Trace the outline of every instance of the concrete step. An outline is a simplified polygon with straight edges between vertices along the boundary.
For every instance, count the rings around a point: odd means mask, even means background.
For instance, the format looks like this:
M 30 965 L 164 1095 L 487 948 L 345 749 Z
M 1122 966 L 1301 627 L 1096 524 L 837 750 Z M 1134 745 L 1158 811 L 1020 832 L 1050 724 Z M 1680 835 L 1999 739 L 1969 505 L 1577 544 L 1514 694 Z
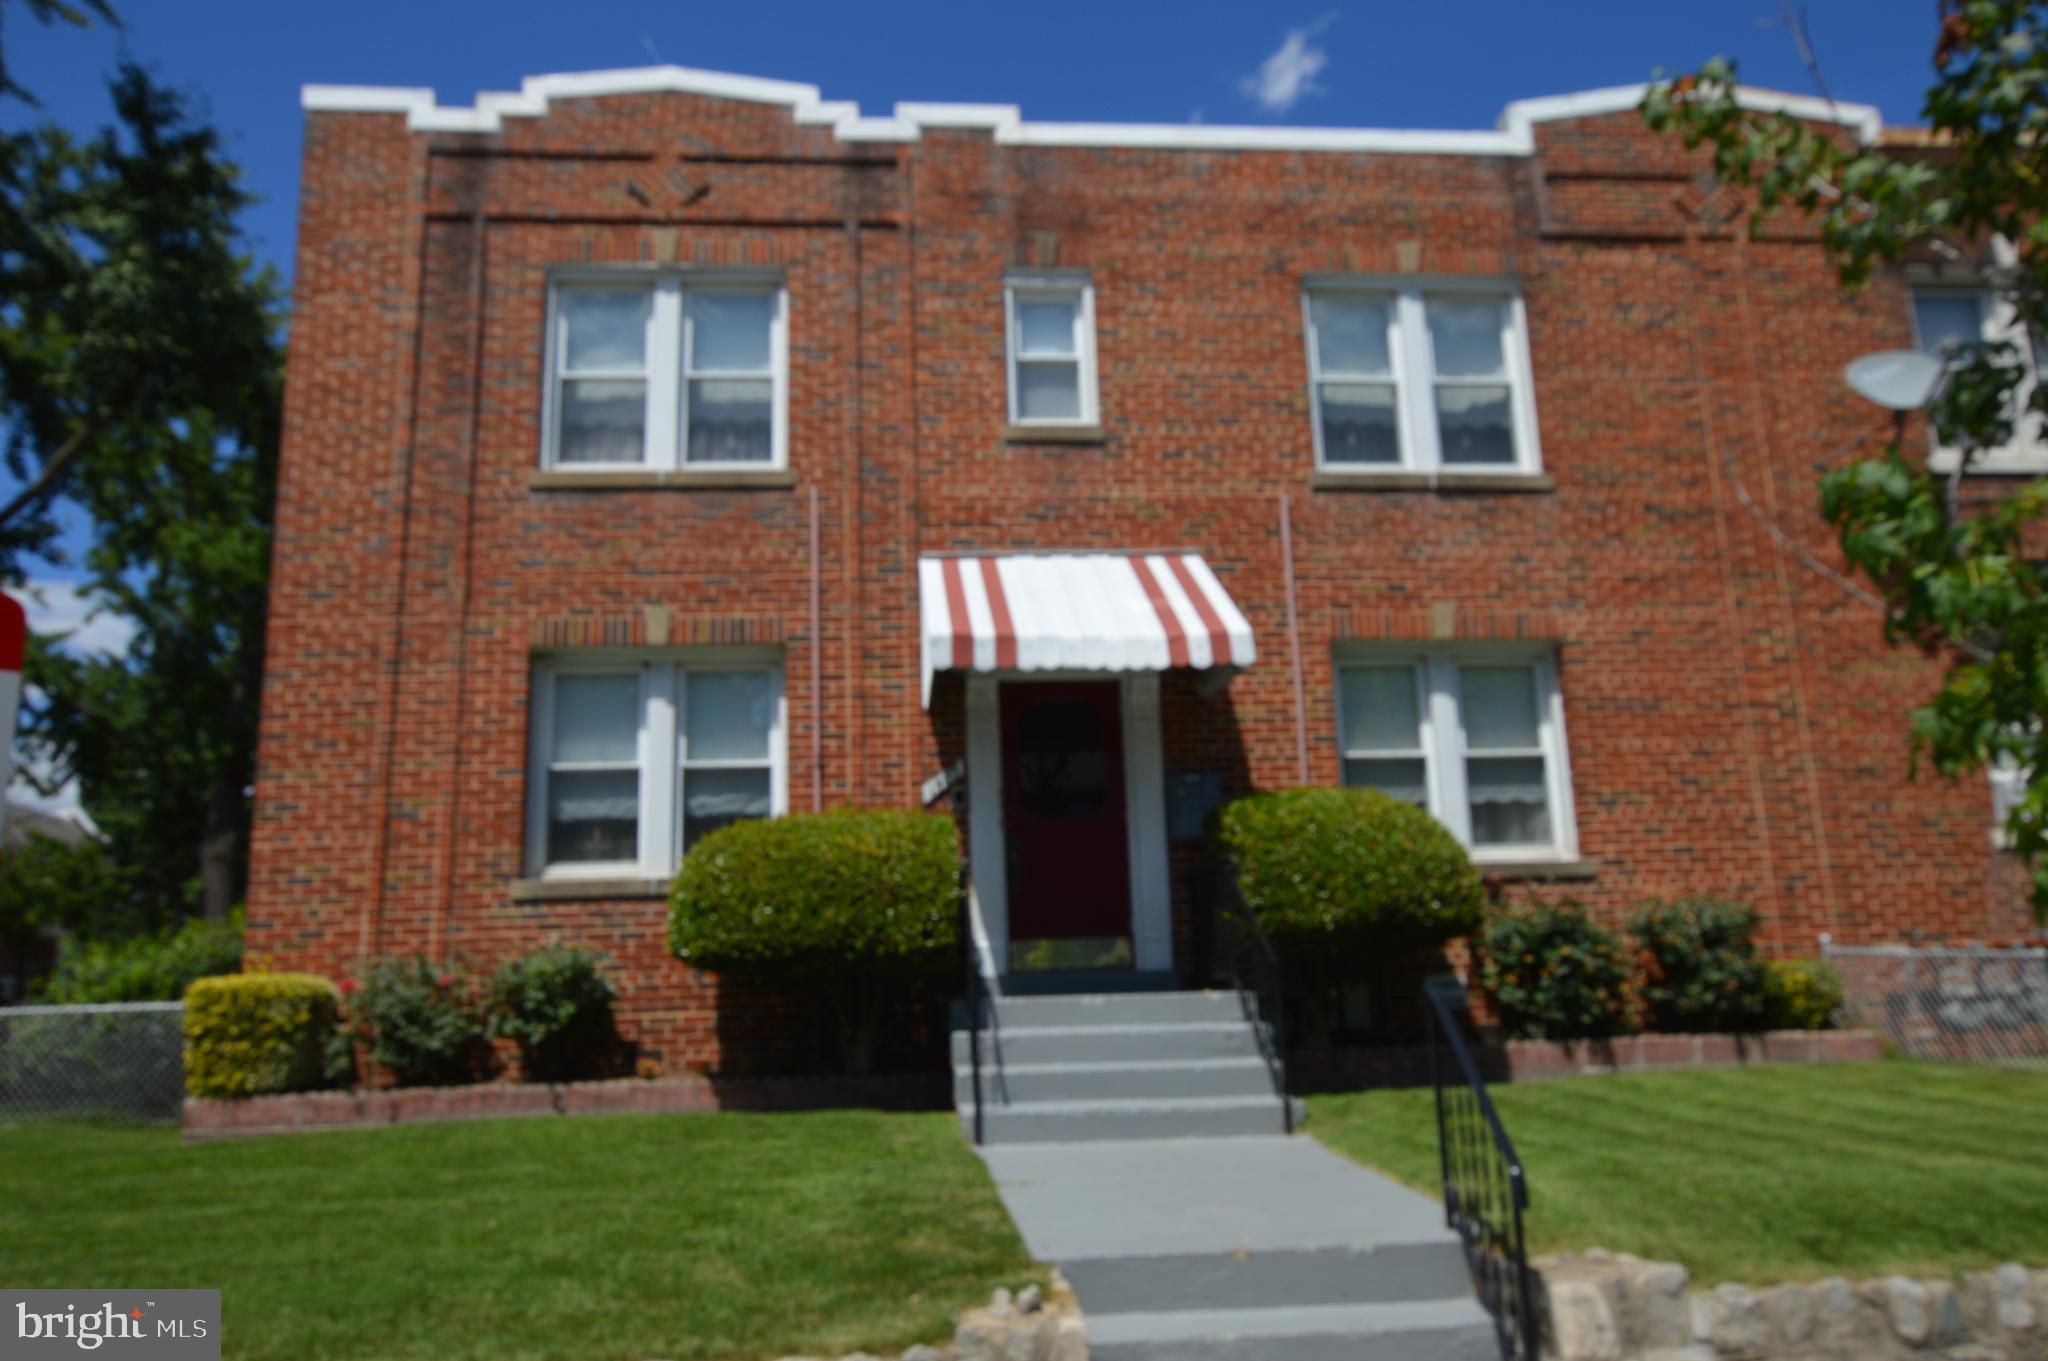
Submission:
M 984 1065 L 981 1082 L 985 1101 L 994 1104 L 1125 1098 L 1166 1098 L 1276 1095 L 1270 1069 L 1261 1057 L 1241 1057 L 1145 1062 L 1117 1062 Z M 955 1102 L 971 1101 L 973 1082 L 971 1069 L 965 1064 L 955 1065 Z
M 1153 1313 L 1466 1299 L 1471 1295 L 1470 1281 L 1460 1244 L 1446 1235 L 1425 1240 L 1347 1247 L 1246 1250 L 1224 1253 L 1120 1256 L 1061 1260 L 1060 1267 L 1091 1322 L 1100 1314 Z
M 1280 1100 L 1269 1094 L 1255 1097 L 1089 1100 L 984 1107 L 984 1127 L 986 1144 L 1057 1143 L 1115 1140 L 1143 1140 L 1270 1135 L 1284 1133 L 1286 1112 Z M 971 1134 L 972 1108 L 958 1111 L 963 1125 Z
M 983 1067 L 1103 1062 L 1150 1062 L 1258 1056 L 1259 1046 L 1253 1027 L 1241 1019 L 1223 1021 L 1153 1025 L 1125 1024 L 1031 1027 L 998 1026 L 980 1031 Z M 956 1067 L 969 1061 L 969 1035 L 958 1029 L 951 1034 L 951 1054 Z
M 1474 1299 L 1165 1312 L 1087 1313 L 1090 1355 L 1096 1361 L 1497 1361 L 1500 1352 L 1492 1324 Z
M 1006 1027 L 1065 1027 L 1099 1025 L 1157 1025 L 1190 1022 L 1227 1022 L 1247 1019 L 1238 993 L 1225 991 L 1174 991 L 1145 993 L 1105 993 L 1038 996 L 1005 996 L 994 1003 L 1000 1024 Z

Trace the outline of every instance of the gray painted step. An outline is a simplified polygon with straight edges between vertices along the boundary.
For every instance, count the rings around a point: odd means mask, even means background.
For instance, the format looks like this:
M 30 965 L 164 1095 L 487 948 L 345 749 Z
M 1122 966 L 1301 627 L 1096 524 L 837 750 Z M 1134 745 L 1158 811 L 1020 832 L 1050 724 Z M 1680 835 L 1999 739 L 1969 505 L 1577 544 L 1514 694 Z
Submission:
M 1000 1027 L 981 1031 L 981 1051 L 984 1068 L 995 1065 L 1181 1060 L 1256 1056 L 1260 1049 L 1252 1026 L 1242 1020 L 1158 1025 L 1103 1025 L 1044 1027 Z M 969 1061 L 968 1032 L 955 1030 L 951 1036 L 951 1053 L 956 1066 Z
M 1236 1137 L 1281 1134 L 1285 1129 L 1285 1112 L 1278 1098 L 1269 1095 L 1249 1097 L 1075 1101 L 988 1107 L 983 1114 L 986 1144 L 1068 1143 L 1072 1142 Z M 971 1129 L 972 1109 L 960 1111 L 963 1126 Z
M 983 1065 L 982 1086 L 985 1101 L 996 1104 L 1097 1099 L 1244 1096 L 1276 1097 L 1270 1069 L 1262 1058 L 1248 1057 L 1141 1062 Z M 971 1069 L 965 1064 L 955 1066 L 955 1100 L 963 1105 L 971 1102 L 973 1086 Z
M 1246 1020 L 1244 1005 L 1236 992 L 1219 991 L 1175 992 L 1004 997 L 995 1004 L 1001 1026 L 1034 1027 L 1109 1025 L 1157 1025 L 1187 1022 L 1226 1022 Z
M 1468 1298 L 1471 1284 L 1462 1252 L 1457 1242 L 1434 1238 L 1412 1243 L 1380 1243 L 1372 1246 L 1064 1259 L 1059 1265 L 1090 1320 L 1099 1314 L 1405 1302 Z
M 1474 1299 L 1284 1307 L 1255 1309 L 1086 1314 L 1092 1361 L 1373 1361 L 1496 1361 L 1500 1352 L 1491 1323 Z

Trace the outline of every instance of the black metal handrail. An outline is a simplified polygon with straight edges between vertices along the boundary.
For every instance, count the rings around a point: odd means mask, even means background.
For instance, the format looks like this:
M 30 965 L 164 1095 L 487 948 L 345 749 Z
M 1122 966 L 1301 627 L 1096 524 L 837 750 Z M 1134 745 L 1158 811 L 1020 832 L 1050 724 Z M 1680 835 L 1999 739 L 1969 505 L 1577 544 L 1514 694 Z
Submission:
M 1216 863 L 1212 877 L 1212 934 L 1216 966 L 1239 995 L 1247 1020 L 1251 1022 L 1283 1108 L 1284 1129 L 1290 1134 L 1294 1131 L 1294 1103 L 1288 1089 L 1286 1066 L 1286 1000 L 1283 968 L 1268 936 L 1240 890 L 1234 863 L 1225 857 Z
M 962 966 L 962 996 L 969 1043 L 973 1108 L 972 1140 L 979 1147 L 984 1141 L 984 1102 L 980 1039 L 984 1013 L 988 1008 L 988 986 L 979 962 L 979 952 L 973 936 L 970 895 L 964 874 L 960 895 L 958 928 Z
M 1430 1059 L 1439 1137 L 1440 1165 L 1447 1222 L 1461 1240 L 1476 1291 L 1493 1320 L 1505 1361 L 1537 1361 L 1540 1341 L 1536 1325 L 1534 1291 L 1526 1254 L 1523 1219 L 1529 1201 L 1525 1170 L 1491 1100 L 1460 1020 L 1466 1009 L 1465 983 L 1455 978 L 1433 978 L 1424 983 L 1431 1030 Z

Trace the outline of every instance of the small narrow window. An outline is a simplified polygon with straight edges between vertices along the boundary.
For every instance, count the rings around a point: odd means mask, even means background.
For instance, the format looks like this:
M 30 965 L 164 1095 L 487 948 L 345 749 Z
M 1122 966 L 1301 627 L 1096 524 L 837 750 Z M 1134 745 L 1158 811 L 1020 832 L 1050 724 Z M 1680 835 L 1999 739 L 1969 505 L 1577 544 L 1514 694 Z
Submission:
M 1097 422 L 1091 289 L 1084 283 L 1012 282 L 1007 288 L 1010 422 L 1021 425 L 1091 425 Z
M 1323 462 L 1330 464 L 1392 467 L 1402 463 L 1402 445 L 1391 335 L 1393 325 L 1391 300 L 1347 295 L 1312 297 L 1309 310 L 1312 334 L 1311 361 L 1314 389 L 1314 416 Z
M 1433 363 L 1434 394 L 1441 461 L 1446 465 L 1511 466 L 1517 462 L 1512 389 L 1504 340 L 1507 326 L 1507 305 L 1497 298 L 1431 297 L 1426 304 Z
M 553 685 L 552 746 L 547 773 L 546 856 L 549 863 L 636 863 L 639 858 L 641 685 L 637 673 L 607 674 L 567 673 L 556 676 Z
M 1470 805 L 1471 839 L 1473 846 L 1548 846 L 1553 839 L 1547 787 L 1546 752 L 1542 738 L 1537 679 L 1533 666 L 1466 666 L 1460 669 L 1460 711 L 1464 729 L 1467 797 Z
M 559 334 L 556 462 L 563 465 L 636 464 L 647 462 L 649 328 L 652 314 L 652 290 L 645 287 L 577 287 L 563 290 L 558 297 L 557 313 Z
M 1340 674 L 1340 703 L 1343 728 L 1344 781 L 1347 785 L 1372 788 L 1425 809 L 1429 806 L 1428 758 L 1422 720 L 1418 668 L 1412 665 L 1345 668 Z
M 775 391 L 774 334 L 778 297 L 768 290 L 696 289 L 685 295 L 685 463 L 770 465 L 775 459 L 774 434 Z
M 776 689 L 773 673 L 764 670 L 690 672 L 683 677 L 682 838 L 685 852 L 707 833 L 741 819 L 768 817 L 773 809 L 773 747 Z

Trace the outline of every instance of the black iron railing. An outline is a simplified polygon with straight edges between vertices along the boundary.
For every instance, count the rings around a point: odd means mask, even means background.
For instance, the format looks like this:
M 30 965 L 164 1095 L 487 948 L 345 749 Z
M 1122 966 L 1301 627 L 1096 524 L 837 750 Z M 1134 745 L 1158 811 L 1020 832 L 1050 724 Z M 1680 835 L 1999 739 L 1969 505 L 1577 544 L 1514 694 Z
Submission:
M 972 1136 L 974 1144 L 978 1146 L 984 1142 L 984 1100 L 981 1052 L 981 1034 L 985 1016 L 990 1010 L 987 982 L 980 965 L 979 952 L 973 935 L 970 896 L 963 876 L 962 890 L 959 895 L 959 918 L 958 922 L 962 983 L 962 1003 L 968 1038 L 973 1109 Z
M 1287 1016 L 1283 971 L 1278 957 L 1256 916 L 1240 892 L 1234 863 L 1226 858 L 1215 863 L 1211 877 L 1211 949 L 1215 969 L 1238 993 L 1282 1102 L 1284 1126 L 1289 1135 L 1294 1131 L 1294 1102 L 1288 1090 L 1286 1070 Z
M 1466 986 L 1456 978 L 1434 978 L 1424 984 L 1430 1020 L 1430 1059 L 1438 1127 L 1442 1181 L 1447 1223 L 1460 1237 L 1477 1294 L 1493 1320 L 1505 1361 L 1538 1361 L 1539 1347 L 1531 1273 L 1527 1263 L 1523 1224 L 1529 1196 L 1524 1168 L 1490 1098 L 1464 1030 Z

